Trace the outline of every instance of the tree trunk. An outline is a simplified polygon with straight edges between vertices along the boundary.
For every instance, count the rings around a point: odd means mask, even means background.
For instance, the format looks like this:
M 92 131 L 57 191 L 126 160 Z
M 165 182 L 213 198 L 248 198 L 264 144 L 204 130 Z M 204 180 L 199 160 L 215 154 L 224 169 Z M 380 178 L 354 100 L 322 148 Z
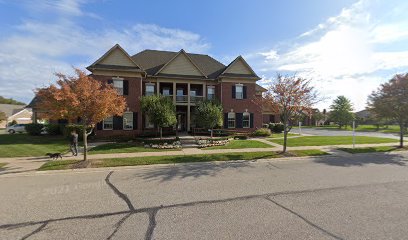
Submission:
M 402 124 L 400 124 L 400 148 L 403 148 L 403 144 L 404 132 L 404 125 Z
M 213 137 L 213 128 L 211 128 L 211 140 Z
M 160 127 L 160 139 L 162 139 L 162 127 Z
M 287 148 L 287 137 L 288 125 L 288 121 L 286 120 L 284 120 L 284 140 L 283 149 L 283 153 L 285 153 Z
M 84 146 L 83 159 L 86 163 L 87 160 L 87 136 L 88 136 L 86 131 L 86 127 L 87 126 L 83 125 L 83 142 Z

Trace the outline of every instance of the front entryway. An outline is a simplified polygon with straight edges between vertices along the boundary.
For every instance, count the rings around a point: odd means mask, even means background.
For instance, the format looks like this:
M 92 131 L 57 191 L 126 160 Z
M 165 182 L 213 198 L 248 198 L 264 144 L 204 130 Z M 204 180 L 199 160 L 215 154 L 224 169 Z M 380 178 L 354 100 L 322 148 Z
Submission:
M 177 115 L 177 131 L 182 132 L 186 132 L 187 130 L 187 114 L 184 112 L 177 112 L 176 117 Z

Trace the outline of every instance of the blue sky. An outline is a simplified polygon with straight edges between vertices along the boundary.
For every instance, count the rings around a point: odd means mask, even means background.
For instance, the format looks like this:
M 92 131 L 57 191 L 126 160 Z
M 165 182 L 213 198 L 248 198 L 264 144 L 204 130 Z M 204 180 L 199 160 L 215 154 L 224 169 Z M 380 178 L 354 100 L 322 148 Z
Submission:
M 329 1 L 325 0 L 297 1 L 293 0 L 283 1 L 151 1 L 75 0 L 26 0 L 14 1 L 0 0 L 0 95 L 28 102 L 33 96 L 33 89 L 52 83 L 55 79 L 52 74 L 57 71 L 72 73 L 71 66 L 86 67 L 116 43 L 121 44 L 131 55 L 147 48 L 179 51 L 183 47 L 186 51 L 208 54 L 227 64 L 238 55 L 242 55 L 262 78 L 261 84 L 268 85 L 277 72 L 294 73 L 311 79 L 325 100 L 319 104 L 318 108 L 327 108 L 336 95 L 345 95 L 351 99 L 356 110 L 364 109 L 367 95 L 396 73 L 408 72 L 408 19 L 405 15 L 408 11 L 408 2 L 401 0 L 382 1 L 376 0 L 347 0 Z

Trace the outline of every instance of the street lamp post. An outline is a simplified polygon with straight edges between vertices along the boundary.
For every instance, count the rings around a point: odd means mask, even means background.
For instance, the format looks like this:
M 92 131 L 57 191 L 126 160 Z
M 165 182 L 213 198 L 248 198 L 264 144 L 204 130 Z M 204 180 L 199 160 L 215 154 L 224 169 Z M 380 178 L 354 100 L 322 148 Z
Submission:
M 353 131 L 353 150 L 355 147 L 355 120 L 353 120 L 353 125 L 352 123 Z

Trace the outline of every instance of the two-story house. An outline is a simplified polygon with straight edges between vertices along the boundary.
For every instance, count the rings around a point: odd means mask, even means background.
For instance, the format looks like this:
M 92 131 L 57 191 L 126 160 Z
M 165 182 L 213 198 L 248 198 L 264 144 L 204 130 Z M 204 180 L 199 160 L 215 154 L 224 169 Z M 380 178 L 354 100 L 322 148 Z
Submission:
M 96 136 L 130 135 L 134 136 L 147 131 L 153 132 L 155 127 L 150 121 L 148 117 L 141 112 L 140 97 L 144 95 L 160 94 L 171 98 L 176 106 L 177 118 L 177 130 L 187 132 L 195 128 L 194 111 L 197 101 L 204 99 L 216 99 L 221 102 L 224 110 L 224 128 L 242 131 L 252 131 L 262 126 L 262 115 L 261 108 L 253 99 L 261 97 L 263 88 L 255 83 L 260 79 L 243 58 L 239 56 L 227 66 L 207 55 L 188 53 L 183 50 L 177 52 L 150 50 L 145 50 L 131 56 L 121 47 L 117 44 L 87 68 L 95 79 L 112 84 L 127 101 L 127 108 L 122 116 L 112 116 L 97 124 L 96 131 Z

